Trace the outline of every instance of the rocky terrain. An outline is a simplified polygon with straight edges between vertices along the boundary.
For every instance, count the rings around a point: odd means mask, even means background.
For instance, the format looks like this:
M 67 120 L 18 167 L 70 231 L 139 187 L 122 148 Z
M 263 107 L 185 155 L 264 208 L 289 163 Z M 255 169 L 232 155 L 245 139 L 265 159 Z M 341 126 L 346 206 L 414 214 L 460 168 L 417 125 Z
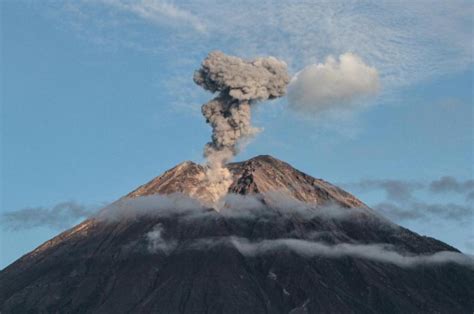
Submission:
M 234 179 L 228 193 L 255 198 L 263 207 L 249 216 L 245 210 L 245 203 L 229 203 L 222 213 L 206 207 L 196 215 L 178 211 L 160 215 L 145 215 L 127 219 L 106 220 L 93 217 L 53 238 L 4 269 L 0 273 L 0 313 L 473 313 L 474 306 L 474 268 L 469 264 L 452 261 L 407 262 L 438 253 L 460 255 L 456 249 L 435 239 L 419 235 L 385 220 L 352 195 L 323 180 L 313 178 L 270 156 L 258 156 L 247 161 L 229 164 Z M 123 197 L 130 200 L 157 195 L 180 195 L 206 201 L 213 192 L 206 184 L 204 167 L 186 161 Z M 295 208 L 302 204 L 311 204 L 310 216 Z M 360 247 L 384 254 L 378 255 L 361 253 Z M 312 254 L 305 247 L 325 249 Z M 335 254 L 334 248 L 345 248 L 344 254 Z M 285 212 L 271 210 L 272 208 L 285 208 Z M 241 215 L 226 215 L 240 211 Z

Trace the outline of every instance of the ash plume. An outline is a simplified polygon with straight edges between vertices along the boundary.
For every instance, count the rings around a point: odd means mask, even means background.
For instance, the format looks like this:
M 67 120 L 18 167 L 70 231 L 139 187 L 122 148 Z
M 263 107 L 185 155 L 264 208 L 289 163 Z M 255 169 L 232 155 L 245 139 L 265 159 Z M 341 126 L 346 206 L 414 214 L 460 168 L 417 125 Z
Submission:
M 226 193 L 232 181 L 231 173 L 223 166 L 238 153 L 238 146 L 241 141 L 258 133 L 259 129 L 251 126 L 251 107 L 255 102 L 284 96 L 289 80 L 286 63 L 273 57 L 258 58 L 248 61 L 233 56 L 229 56 L 219 51 L 212 51 L 202 63 L 201 68 L 194 73 L 194 82 L 212 93 L 218 92 L 218 96 L 202 106 L 202 113 L 212 128 L 212 140 L 204 147 L 204 155 L 207 159 L 207 183 L 214 189 L 214 199 L 210 200 L 215 208 L 218 202 Z

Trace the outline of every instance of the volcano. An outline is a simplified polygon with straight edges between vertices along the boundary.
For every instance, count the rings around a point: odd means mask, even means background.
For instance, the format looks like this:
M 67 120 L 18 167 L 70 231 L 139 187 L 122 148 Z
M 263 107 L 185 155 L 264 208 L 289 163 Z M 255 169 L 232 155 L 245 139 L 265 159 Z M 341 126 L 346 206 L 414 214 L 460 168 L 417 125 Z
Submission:
M 474 309 L 474 268 L 468 257 L 441 241 L 414 233 L 383 218 L 351 194 L 323 180 L 314 178 L 271 156 L 259 156 L 249 160 L 226 165 L 234 177 L 228 191 L 239 201 L 228 202 L 220 212 L 204 206 L 198 215 L 180 210 L 168 211 L 166 215 L 139 215 L 123 219 L 105 220 L 99 215 L 90 218 L 41 245 L 0 272 L 0 313 L 400 313 L 472 313 Z M 205 202 L 213 197 L 213 190 L 205 184 L 205 167 L 191 162 L 184 162 L 133 191 L 121 199 L 129 201 L 179 195 Z M 301 208 L 309 204 L 311 215 L 303 214 Z M 250 215 L 245 206 L 254 207 Z M 263 206 L 255 209 L 256 202 Z M 114 214 L 113 207 L 107 213 Z

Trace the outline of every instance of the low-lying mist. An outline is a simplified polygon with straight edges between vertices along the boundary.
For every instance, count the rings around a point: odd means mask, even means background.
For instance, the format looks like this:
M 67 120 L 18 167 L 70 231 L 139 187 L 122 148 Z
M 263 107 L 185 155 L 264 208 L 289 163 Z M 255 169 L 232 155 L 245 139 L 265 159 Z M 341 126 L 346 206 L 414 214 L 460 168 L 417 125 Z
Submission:
M 364 235 L 345 231 L 345 228 L 360 230 L 374 230 L 393 241 L 408 231 L 392 223 L 369 208 L 346 208 L 333 204 L 308 204 L 281 193 L 274 192 L 265 194 L 243 195 L 230 194 L 226 196 L 224 206 L 219 212 L 201 205 L 198 201 L 180 194 L 160 195 L 121 199 L 103 209 L 95 218 L 106 223 L 110 223 L 127 220 L 153 219 L 155 223 L 150 230 L 144 231 L 142 240 L 144 251 L 149 254 L 162 254 L 167 255 L 185 250 L 211 250 L 221 247 L 229 247 L 237 249 L 242 255 L 249 258 L 269 254 L 279 254 L 279 252 L 291 252 L 306 258 L 320 257 L 338 259 L 346 256 L 404 267 L 429 266 L 450 263 L 474 267 L 474 259 L 470 256 L 454 251 L 441 251 L 416 254 L 400 240 L 397 245 L 385 243 L 373 243 Z M 188 234 L 187 230 L 199 229 L 201 234 Z

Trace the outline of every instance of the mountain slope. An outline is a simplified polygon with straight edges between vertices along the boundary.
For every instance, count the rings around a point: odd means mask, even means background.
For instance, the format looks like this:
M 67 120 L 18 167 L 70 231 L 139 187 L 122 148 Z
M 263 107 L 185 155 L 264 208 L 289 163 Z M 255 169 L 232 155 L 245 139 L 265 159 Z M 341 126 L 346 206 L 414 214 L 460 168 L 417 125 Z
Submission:
M 246 194 L 264 193 L 271 191 L 277 191 L 283 194 L 290 195 L 296 199 L 305 202 L 319 204 L 331 201 L 345 207 L 359 207 L 365 205 L 353 196 L 339 188 L 323 180 L 314 178 L 295 169 L 286 163 L 267 155 L 262 155 L 241 163 L 232 163 L 227 166 L 233 174 L 234 180 L 229 189 L 229 193 Z M 203 166 L 187 161 L 167 171 L 162 175 L 141 186 L 126 196 L 131 197 L 144 196 L 156 194 L 169 194 L 178 192 L 197 198 L 203 198 L 212 193 L 205 184 L 205 172 Z
M 352 195 L 322 180 L 313 178 L 270 156 L 258 156 L 247 161 L 228 165 L 235 179 L 228 191 L 248 197 L 254 195 L 269 208 L 280 205 L 270 194 L 285 195 L 298 202 L 289 203 L 287 212 L 247 214 L 233 216 L 204 209 L 205 214 L 189 215 L 179 212 L 163 215 L 150 215 L 110 221 L 92 218 L 50 240 L 0 272 L 0 308 L 2 313 L 82 313 L 86 312 L 117 313 L 380 313 L 471 313 L 474 308 L 474 271 L 472 267 L 453 262 L 409 265 L 384 261 L 384 255 L 375 258 L 354 254 L 331 255 L 303 253 L 285 244 L 272 249 L 261 250 L 268 243 L 326 243 L 331 249 L 343 246 L 370 248 L 380 244 L 389 245 L 393 251 L 409 256 L 427 255 L 442 251 L 456 253 L 456 249 L 432 238 L 424 237 L 379 218 L 365 205 Z M 179 193 L 197 198 L 205 198 L 210 192 L 206 186 L 203 166 L 186 161 L 126 195 L 125 199 Z M 327 211 L 340 211 L 343 216 L 300 215 L 290 207 L 299 203 L 327 206 Z M 230 204 L 228 210 L 239 211 Z

